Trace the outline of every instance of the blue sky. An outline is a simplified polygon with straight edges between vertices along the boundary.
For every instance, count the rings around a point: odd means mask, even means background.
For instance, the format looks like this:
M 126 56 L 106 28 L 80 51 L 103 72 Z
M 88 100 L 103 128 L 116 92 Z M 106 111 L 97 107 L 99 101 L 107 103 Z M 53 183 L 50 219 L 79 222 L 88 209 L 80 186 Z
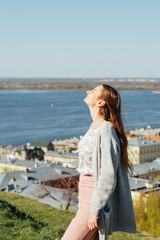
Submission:
M 96 0 L 82 0 L 80 1 L 72 0 L 0 0 L 0 77 L 93 77 L 160 77 L 160 0 Z

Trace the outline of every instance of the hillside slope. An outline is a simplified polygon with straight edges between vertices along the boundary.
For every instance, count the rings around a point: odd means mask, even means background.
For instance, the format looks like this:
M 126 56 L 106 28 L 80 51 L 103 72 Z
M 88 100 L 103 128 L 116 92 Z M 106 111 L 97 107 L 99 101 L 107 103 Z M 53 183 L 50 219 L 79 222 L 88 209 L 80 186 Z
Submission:
M 74 217 L 75 213 L 73 212 L 56 209 L 48 205 L 42 204 L 35 200 L 31 200 L 31 199 L 16 195 L 4 192 L 0 192 L 0 240 L 15 240 L 13 239 L 20 240 L 60 240 L 68 225 L 72 218 Z M 143 232 L 143 233 L 139 231 L 135 234 L 131 234 L 119 232 L 115 232 L 112 236 L 109 236 L 109 240 L 144 240 L 149 239 L 147 240 L 160 239 Z

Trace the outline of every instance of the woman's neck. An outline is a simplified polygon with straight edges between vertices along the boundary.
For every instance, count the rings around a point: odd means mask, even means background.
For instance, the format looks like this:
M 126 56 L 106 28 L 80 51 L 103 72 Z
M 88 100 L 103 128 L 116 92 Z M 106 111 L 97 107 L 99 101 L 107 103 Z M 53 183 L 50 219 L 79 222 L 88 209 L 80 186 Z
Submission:
M 99 109 L 95 108 L 90 108 L 90 112 L 92 120 L 93 120 L 92 127 L 95 128 L 99 126 L 103 121 L 105 121 L 103 117 L 99 114 Z

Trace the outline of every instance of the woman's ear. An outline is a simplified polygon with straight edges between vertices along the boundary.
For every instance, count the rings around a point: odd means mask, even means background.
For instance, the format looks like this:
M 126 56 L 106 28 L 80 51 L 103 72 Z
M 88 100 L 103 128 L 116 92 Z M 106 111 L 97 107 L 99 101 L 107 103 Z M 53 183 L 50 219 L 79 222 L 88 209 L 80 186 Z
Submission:
M 98 104 L 99 107 L 104 107 L 105 105 L 105 101 L 103 100 L 98 100 L 97 104 Z

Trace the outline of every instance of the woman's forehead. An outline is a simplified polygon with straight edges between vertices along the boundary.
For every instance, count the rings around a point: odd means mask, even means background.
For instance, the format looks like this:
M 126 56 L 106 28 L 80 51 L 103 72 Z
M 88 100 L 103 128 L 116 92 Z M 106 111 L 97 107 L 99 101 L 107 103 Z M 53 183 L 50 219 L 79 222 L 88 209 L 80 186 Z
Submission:
M 100 85 L 94 88 L 97 90 L 98 90 L 98 91 L 103 89 L 103 87 L 104 86 Z

